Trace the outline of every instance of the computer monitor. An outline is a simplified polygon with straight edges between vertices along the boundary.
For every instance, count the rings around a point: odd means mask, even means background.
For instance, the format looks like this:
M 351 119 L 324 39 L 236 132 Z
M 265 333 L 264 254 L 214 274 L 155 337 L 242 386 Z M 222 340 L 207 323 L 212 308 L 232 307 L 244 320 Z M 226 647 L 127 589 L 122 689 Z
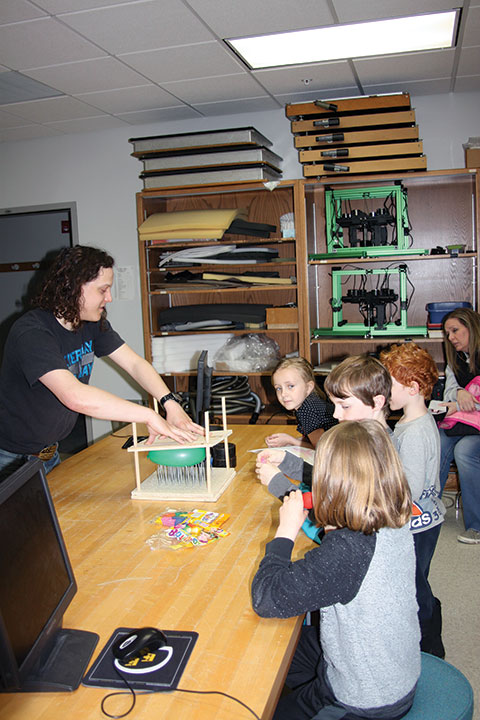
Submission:
M 205 413 L 211 409 L 211 401 L 212 369 L 208 364 L 208 351 L 203 350 L 198 358 L 197 369 L 196 396 L 195 409 L 195 422 L 203 426 L 205 422 Z
M 86 631 L 62 629 L 63 615 L 78 590 L 50 493 L 41 460 L 33 459 L 0 482 L 0 692 L 45 692 L 74 690 L 79 685 L 98 640 L 98 635 Z

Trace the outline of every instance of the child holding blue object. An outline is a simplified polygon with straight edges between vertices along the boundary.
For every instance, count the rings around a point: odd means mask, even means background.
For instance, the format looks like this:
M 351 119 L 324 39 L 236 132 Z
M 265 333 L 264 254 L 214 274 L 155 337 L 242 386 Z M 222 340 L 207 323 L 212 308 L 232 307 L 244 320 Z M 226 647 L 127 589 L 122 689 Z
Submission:
M 439 476 L 440 458 L 440 437 L 435 420 L 426 408 L 425 401 L 430 398 L 432 390 L 438 378 L 438 371 L 434 361 L 428 352 L 410 341 L 382 352 L 380 358 L 392 377 L 392 390 L 390 404 L 391 410 L 402 410 L 403 414 L 394 426 L 393 441 L 402 462 L 412 495 L 413 507 L 410 528 L 413 534 L 417 564 L 416 575 L 417 598 L 421 633 L 421 650 L 442 658 L 446 655 L 441 636 L 441 603 L 434 596 L 428 581 L 429 570 L 445 513 L 445 508 L 440 498 L 441 493 Z
M 294 411 L 297 419 L 297 431 L 303 436 L 296 438 L 286 433 L 274 433 L 266 438 L 267 447 L 294 446 L 315 447 L 323 432 L 336 424 L 332 414 L 333 409 L 321 389 L 317 385 L 312 366 L 308 361 L 300 357 L 292 358 L 283 358 L 277 365 L 272 373 L 272 381 L 278 400 L 283 407 L 290 411 Z
M 267 544 L 264 557 L 252 582 L 252 608 L 262 617 L 287 618 L 320 609 L 320 627 L 305 625 L 285 683 L 293 691 L 280 699 L 273 720 L 355 719 L 397 720 L 407 713 L 412 703 L 420 670 L 419 628 L 415 595 L 415 559 L 413 541 L 408 525 L 411 507 L 410 492 L 397 454 L 387 434 L 378 422 L 367 420 L 363 422 L 344 422 L 325 433 L 317 445 L 313 475 L 313 499 L 316 521 L 326 529 L 325 539 L 298 561 L 290 561 L 295 539 L 305 518 L 301 491 L 297 491 L 284 498 L 275 538 Z

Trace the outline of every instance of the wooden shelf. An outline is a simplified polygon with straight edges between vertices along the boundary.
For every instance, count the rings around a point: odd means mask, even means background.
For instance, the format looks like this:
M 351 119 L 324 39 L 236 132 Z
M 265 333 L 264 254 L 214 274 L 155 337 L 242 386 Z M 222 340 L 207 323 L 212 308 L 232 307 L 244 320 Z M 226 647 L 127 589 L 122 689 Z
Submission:
M 175 240 L 163 242 L 157 242 L 150 240 L 140 240 L 151 250 L 157 250 L 164 252 L 170 248 L 174 249 L 176 248 L 187 249 L 214 245 L 216 247 L 235 245 L 259 245 L 295 243 L 295 238 L 285 238 L 281 236 L 272 236 L 268 238 L 239 235 L 224 235 L 223 239 L 217 240 L 213 239 L 197 240 Z
M 354 336 L 311 337 L 310 327 L 332 327 L 331 266 L 351 266 L 371 270 L 403 263 L 408 266 L 408 280 L 414 285 L 414 293 L 408 283 L 409 306 L 407 312 L 409 326 L 425 326 L 427 321 L 426 303 L 467 299 L 477 309 L 480 281 L 477 249 L 480 241 L 479 174 L 474 168 L 341 177 L 281 181 L 272 193 L 260 183 L 252 182 L 152 190 L 137 193 L 137 217 L 139 226 L 151 213 L 201 209 L 246 208 L 249 221 L 263 222 L 280 227 L 280 217 L 287 213 L 294 213 L 296 238 L 282 238 L 278 230 L 274 237 L 226 236 L 217 241 L 175 241 L 154 245 L 149 241 L 139 241 L 145 355 L 150 361 L 152 337 L 178 336 L 186 334 L 159 331 L 155 325 L 159 312 L 171 306 L 224 303 L 283 305 L 294 302 L 298 305 L 299 328 L 227 330 L 221 329 L 207 332 L 213 334 L 267 334 L 278 342 L 281 355 L 297 352 L 315 365 L 321 365 L 342 356 L 377 350 L 388 344 L 412 339 L 428 349 L 439 366 L 444 362 L 442 339 L 417 336 L 376 336 L 369 338 Z M 413 249 L 430 249 L 460 243 L 470 250 L 457 255 L 403 254 L 374 257 L 347 257 L 335 256 L 309 261 L 308 254 L 326 253 L 325 192 L 328 188 L 340 189 L 369 188 L 394 184 L 401 183 L 407 191 L 408 219 Z M 279 248 L 279 261 L 236 265 L 210 263 L 155 267 L 162 252 L 212 245 L 259 245 Z M 165 274 L 186 270 L 199 274 L 205 271 L 237 274 L 247 270 L 278 270 L 281 276 L 296 276 L 296 285 L 257 285 L 234 287 L 206 286 L 202 283 L 191 287 L 162 283 Z M 272 397 L 268 373 L 221 372 L 220 375 L 247 374 L 253 391 L 270 404 Z M 173 386 L 184 385 L 193 373 L 162 372 Z M 345 303 L 343 311 L 346 322 L 358 322 L 361 317 L 357 307 Z M 205 331 L 190 332 L 194 348 Z M 397 288 L 398 276 L 392 275 L 390 287 Z M 346 276 L 345 290 L 354 282 Z M 359 207 L 358 201 L 353 200 L 352 209 Z
M 418 335 L 400 336 L 389 336 L 363 337 L 357 335 L 347 337 L 343 336 L 331 337 L 319 337 L 311 338 L 311 343 L 316 344 L 345 345 L 355 343 L 363 343 L 371 345 L 398 343 L 409 341 L 413 341 L 417 343 L 426 343 L 443 344 L 442 338 L 431 338 Z
M 402 264 L 408 267 L 407 284 L 408 305 L 407 312 L 407 325 L 414 327 L 427 325 L 427 304 L 432 302 L 469 301 L 476 310 L 479 300 L 479 267 L 478 258 L 480 218 L 479 199 L 480 192 L 478 172 L 473 169 L 452 170 L 329 178 L 321 182 L 304 181 L 306 221 L 305 225 L 307 256 L 326 253 L 326 189 L 348 190 L 340 212 L 362 210 L 367 215 L 383 205 L 383 199 L 368 196 L 368 190 L 399 183 L 405 188 L 407 200 L 408 226 L 412 249 L 429 250 L 456 244 L 462 245 L 468 250 L 457 255 L 409 253 L 371 257 L 360 257 L 361 247 L 358 257 L 333 256 L 307 260 L 307 290 L 308 324 L 305 331 L 308 335 L 308 357 L 314 365 L 328 364 L 342 356 L 376 351 L 389 344 L 410 339 L 428 349 L 439 367 L 444 361 L 442 338 L 432 338 L 415 335 L 378 335 L 370 338 L 353 336 L 310 337 L 310 328 L 333 327 L 333 313 L 330 301 L 332 297 L 332 267 L 336 266 L 347 272 L 350 267 L 376 271 Z M 349 322 L 364 322 L 357 304 L 342 303 L 342 318 Z M 342 296 L 359 284 L 368 274 L 342 274 Z M 399 295 L 399 278 L 392 273 L 387 285 Z M 347 230 L 344 228 L 343 243 L 348 248 Z M 367 289 L 373 288 L 373 281 L 367 280 Z M 393 242 L 395 235 L 389 231 L 389 242 Z M 355 190 L 365 190 L 365 194 L 356 195 Z M 393 320 L 399 317 L 398 311 Z
M 349 257 L 339 256 L 335 258 L 328 258 L 317 260 L 308 260 L 310 266 L 330 264 L 334 265 L 356 263 L 362 264 L 367 263 L 382 262 L 382 264 L 400 261 L 435 260 L 455 260 L 459 258 L 470 258 L 475 259 L 478 255 L 474 252 L 464 252 L 457 255 L 444 254 L 434 255 L 392 255 L 380 257 Z
M 173 272 L 190 271 L 202 271 L 214 272 L 212 271 L 224 272 L 218 268 L 229 267 L 236 267 L 238 272 L 248 269 L 262 269 L 273 270 L 278 267 L 291 266 L 295 266 L 296 262 L 295 258 L 287 260 L 272 261 L 263 263 L 245 263 L 234 265 L 226 263 L 222 264 L 217 263 L 213 264 L 208 262 L 189 265 L 174 266 L 170 265 L 166 266 L 149 268 L 148 274 Z
M 158 295 L 186 295 L 193 293 L 201 295 L 207 293 L 218 292 L 230 294 L 246 293 L 246 291 L 263 292 L 267 291 L 269 292 L 288 291 L 297 290 L 297 285 L 253 285 L 245 284 L 244 286 L 236 287 L 220 287 L 216 285 L 205 287 L 199 285 L 191 288 L 173 289 L 168 288 L 150 291 L 149 295 L 153 296 Z
M 211 334 L 217 334 L 221 335 L 226 333 L 235 335 L 254 334 L 269 334 L 298 333 L 298 329 L 292 328 L 254 328 L 232 329 L 228 327 L 224 327 L 220 329 L 212 329 L 207 331 L 203 330 L 193 330 L 177 332 L 173 331 L 159 331 L 152 333 L 152 337 L 179 336 L 194 335 L 200 337 L 206 333 Z M 231 373 L 235 375 L 241 374 L 238 372 Z M 222 372 L 217 374 L 223 375 L 227 373 Z M 249 373 L 247 374 L 251 375 L 254 373 Z
M 139 240 L 143 328 L 146 358 L 152 362 L 152 341 L 163 339 L 165 351 L 156 368 L 168 381 L 169 387 L 181 391 L 187 389 L 188 381 L 196 372 L 176 373 L 173 351 L 171 363 L 168 352 L 168 338 L 172 337 L 172 348 L 180 348 L 179 337 L 191 336 L 191 358 L 187 341 L 186 355 L 178 367 L 194 367 L 193 354 L 200 348 L 202 335 L 267 335 L 277 342 L 281 356 L 291 353 L 303 354 L 305 341 L 303 329 L 308 325 L 299 320 L 299 328 L 246 328 L 239 330 L 224 328 L 205 331 L 173 332 L 159 330 L 159 319 L 161 313 L 171 307 L 224 304 L 279 306 L 297 304 L 300 319 L 306 316 L 306 278 L 307 266 L 303 211 L 302 180 L 280 181 L 273 191 L 268 190 L 263 183 L 255 182 L 149 190 L 145 190 L 137 194 L 137 223 L 139 227 L 151 214 L 208 209 L 245 209 L 248 221 L 269 224 L 278 229 L 267 238 L 245 235 L 225 235 L 219 240 L 175 240 L 157 244 L 149 240 Z M 260 262 L 234 263 L 211 263 L 207 257 L 204 263 L 190 263 L 177 266 L 167 264 L 157 267 L 162 255 L 167 252 L 206 247 L 224 247 L 230 245 L 246 248 L 253 246 L 274 248 L 278 250 L 278 259 Z M 280 277 L 295 277 L 294 284 L 245 284 L 227 287 L 213 280 L 210 286 L 203 283 L 164 283 L 166 272 L 174 274 L 188 271 L 201 277 L 202 272 L 214 272 L 234 275 L 249 271 L 253 274 L 268 271 L 278 272 Z M 270 372 L 222 372 L 215 375 L 248 375 L 250 387 L 271 410 L 270 415 L 277 411 L 272 405 L 275 395 L 271 387 Z M 282 237 L 280 231 L 280 217 L 291 212 L 296 222 L 296 237 Z

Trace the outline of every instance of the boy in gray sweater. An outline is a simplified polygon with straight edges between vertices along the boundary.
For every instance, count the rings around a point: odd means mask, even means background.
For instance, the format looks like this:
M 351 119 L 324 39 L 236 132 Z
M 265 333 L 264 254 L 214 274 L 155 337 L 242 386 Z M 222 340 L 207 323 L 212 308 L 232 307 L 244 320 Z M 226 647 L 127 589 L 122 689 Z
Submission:
M 412 516 L 409 525 L 414 538 L 417 565 L 416 576 L 417 599 L 421 632 L 421 650 L 443 658 L 445 654 L 441 636 L 441 603 L 434 596 L 428 581 L 429 569 L 445 513 L 445 508 L 440 498 L 439 464 L 440 460 L 440 442 L 439 433 L 434 419 L 428 411 L 424 401 L 430 397 L 434 385 L 438 378 L 438 371 L 430 353 L 411 342 L 395 345 L 381 353 L 381 360 L 392 376 L 392 390 L 390 404 L 391 410 L 403 410 L 403 414 L 394 427 L 393 440 L 402 462 L 412 495 Z

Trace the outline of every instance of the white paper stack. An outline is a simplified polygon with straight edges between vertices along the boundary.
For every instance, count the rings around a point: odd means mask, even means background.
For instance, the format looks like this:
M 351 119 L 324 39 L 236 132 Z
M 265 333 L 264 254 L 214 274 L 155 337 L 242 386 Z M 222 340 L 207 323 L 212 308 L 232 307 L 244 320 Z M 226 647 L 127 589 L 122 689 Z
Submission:
M 196 370 L 199 357 L 203 350 L 207 350 L 212 358 L 215 352 L 233 336 L 231 333 L 218 333 L 212 334 L 206 333 L 202 334 L 184 336 L 152 337 L 152 364 L 159 374 L 185 372 Z

